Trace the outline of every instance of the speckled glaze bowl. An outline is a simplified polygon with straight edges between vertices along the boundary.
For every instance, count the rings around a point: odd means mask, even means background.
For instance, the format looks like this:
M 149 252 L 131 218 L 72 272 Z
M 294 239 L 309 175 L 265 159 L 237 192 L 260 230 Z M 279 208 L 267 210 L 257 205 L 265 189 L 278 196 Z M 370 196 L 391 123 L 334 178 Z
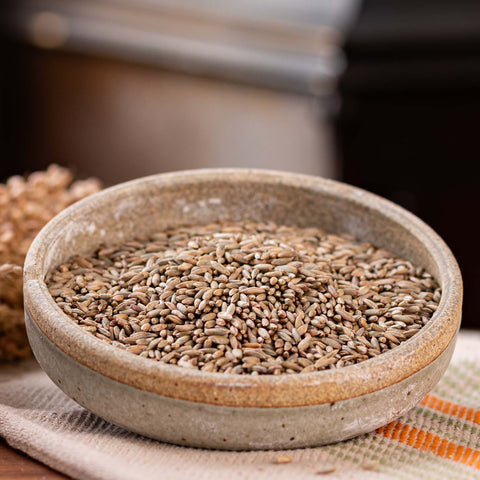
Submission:
M 315 446 L 347 439 L 373 430 L 399 417 L 420 401 L 440 380 L 450 361 L 461 319 L 462 279 L 456 260 L 442 239 L 418 218 L 391 202 L 357 188 L 327 179 L 284 172 L 240 169 L 215 169 L 184 171 L 147 177 L 109 188 L 71 206 L 48 223 L 32 244 L 25 263 L 24 292 L 27 331 L 33 351 L 42 368 L 67 395 L 99 416 L 128 429 L 166 442 L 197 447 L 228 449 L 279 449 Z M 219 219 L 238 220 L 273 220 L 280 224 L 320 227 L 330 232 L 347 233 L 385 248 L 427 269 L 442 286 L 441 304 L 430 322 L 416 335 L 396 348 L 359 364 L 338 369 L 303 374 L 250 376 L 203 372 L 155 362 L 113 347 L 83 331 L 62 312 L 49 294 L 44 279 L 47 272 L 73 255 L 90 253 L 101 243 L 114 243 L 174 226 L 212 222 Z

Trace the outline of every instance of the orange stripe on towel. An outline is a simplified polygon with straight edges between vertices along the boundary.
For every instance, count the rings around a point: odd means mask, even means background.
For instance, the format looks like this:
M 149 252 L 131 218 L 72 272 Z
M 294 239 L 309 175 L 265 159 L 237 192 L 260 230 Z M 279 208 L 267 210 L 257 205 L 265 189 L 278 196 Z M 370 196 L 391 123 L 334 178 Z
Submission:
M 480 424 L 480 411 L 454 403 L 447 401 L 433 395 L 429 394 L 419 403 L 427 407 L 458 418 L 464 418 L 468 421 L 478 424 Z
M 377 429 L 377 433 L 385 437 L 419 450 L 432 453 L 440 457 L 471 466 L 480 471 L 480 451 L 476 450 L 457 444 L 430 432 L 410 426 L 398 421 L 394 421 L 387 425 Z M 425 401 L 430 402 L 430 400 Z

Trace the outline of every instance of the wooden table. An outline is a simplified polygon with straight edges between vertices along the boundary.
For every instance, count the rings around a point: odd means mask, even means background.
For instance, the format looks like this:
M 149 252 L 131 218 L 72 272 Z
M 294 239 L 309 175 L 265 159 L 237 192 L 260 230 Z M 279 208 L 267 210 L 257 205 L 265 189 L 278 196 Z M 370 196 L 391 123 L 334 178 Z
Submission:
M 31 458 L 19 451 L 13 449 L 7 444 L 3 438 L 0 438 L 0 480 L 6 479 L 11 480 L 69 480 L 69 478 L 59 473 Z

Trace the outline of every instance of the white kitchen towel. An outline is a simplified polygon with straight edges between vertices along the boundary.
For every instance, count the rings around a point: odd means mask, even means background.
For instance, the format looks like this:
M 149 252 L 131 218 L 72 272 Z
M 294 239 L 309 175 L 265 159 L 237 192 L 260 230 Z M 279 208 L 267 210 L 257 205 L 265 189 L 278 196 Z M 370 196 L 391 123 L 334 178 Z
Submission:
M 9 444 L 70 477 L 81 480 L 132 480 L 141 479 L 184 480 L 222 480 L 345 479 L 480 479 L 480 333 L 461 331 L 452 361 L 446 373 L 434 390 L 417 406 L 398 420 L 376 431 L 345 442 L 314 448 L 280 451 L 235 452 L 194 449 L 166 444 L 131 433 L 105 421 L 81 407 L 59 390 L 33 360 L 14 365 L 0 366 L 0 434 Z M 281 456 L 290 457 L 291 463 L 276 463 Z

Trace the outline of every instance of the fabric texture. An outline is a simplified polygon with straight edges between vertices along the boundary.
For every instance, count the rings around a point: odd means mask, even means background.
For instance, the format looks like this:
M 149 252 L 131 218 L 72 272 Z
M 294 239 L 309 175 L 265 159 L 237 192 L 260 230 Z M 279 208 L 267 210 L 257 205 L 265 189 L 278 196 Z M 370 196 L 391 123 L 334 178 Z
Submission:
M 74 479 L 85 480 L 161 479 L 234 480 L 247 479 L 251 480 L 314 479 L 322 478 L 335 479 L 473 479 L 480 478 L 480 333 L 461 330 L 452 362 L 443 378 L 431 393 L 417 406 L 398 420 L 373 432 L 348 441 L 316 448 L 279 451 L 234 452 L 194 449 L 165 444 L 126 431 L 105 421 L 81 407 L 60 391 L 34 361 L 25 361 L 19 364 L 0 367 L 0 433 L 10 445 Z M 276 463 L 280 456 L 291 457 L 291 463 Z

